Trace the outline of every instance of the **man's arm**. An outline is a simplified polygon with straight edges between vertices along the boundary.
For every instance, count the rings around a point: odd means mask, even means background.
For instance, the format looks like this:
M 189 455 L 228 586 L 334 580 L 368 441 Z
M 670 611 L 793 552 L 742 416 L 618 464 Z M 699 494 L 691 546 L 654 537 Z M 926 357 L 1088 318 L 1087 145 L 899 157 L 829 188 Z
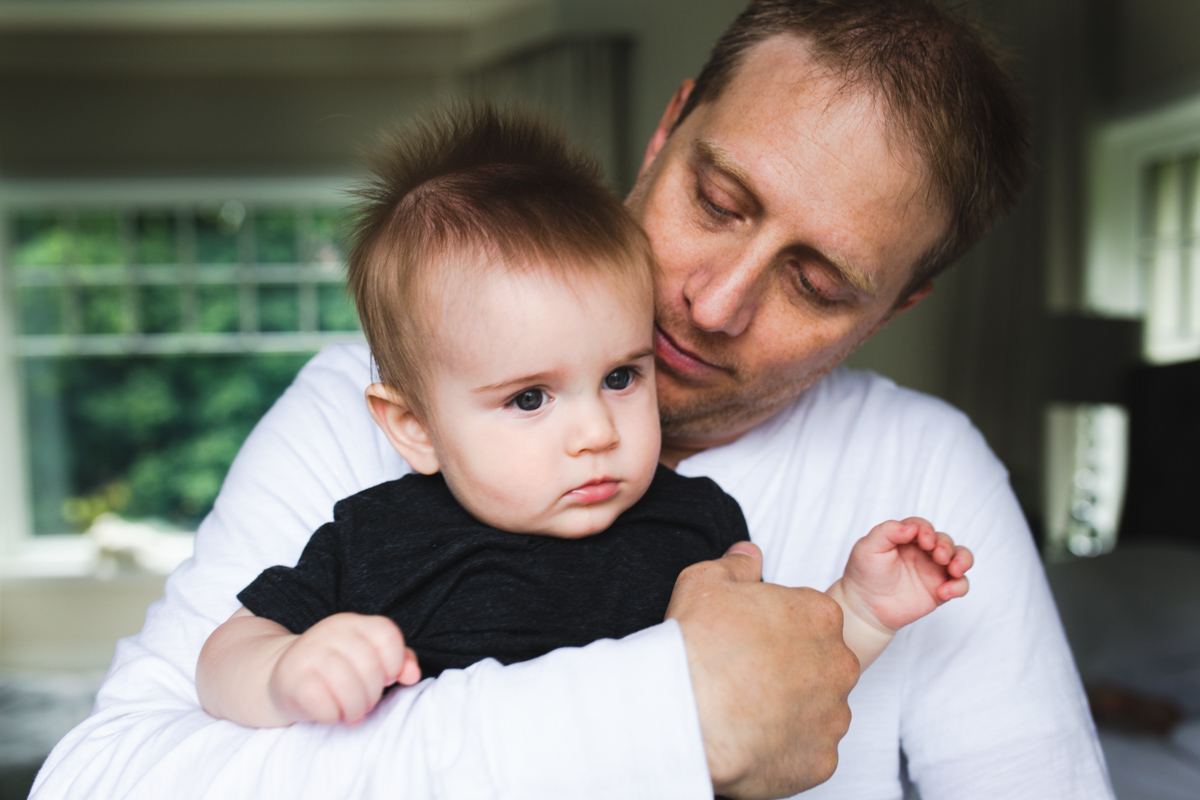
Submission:
M 689 667 L 713 788 L 719 794 L 745 799 L 787 797 L 830 779 L 838 763 L 837 744 L 847 731 L 851 719 L 846 699 L 858 676 L 858 661 L 842 641 L 842 612 L 835 601 L 816 590 L 761 583 L 762 557 L 758 546 L 740 541 L 721 560 L 692 565 L 680 575 L 667 614 L 683 627 Z
M 760 727 L 751 717 L 762 707 L 792 707 L 791 697 L 804 699 L 790 719 L 805 720 L 804 708 L 821 707 L 816 716 L 834 718 L 800 733 L 801 748 L 829 755 L 844 727 L 844 695 L 853 680 L 824 680 L 824 654 L 836 663 L 840 638 L 801 624 L 794 631 L 782 621 L 812 617 L 810 605 L 828 603 L 804 593 L 778 595 L 778 587 L 748 582 L 749 591 L 737 590 L 729 573 L 706 593 L 690 593 L 686 615 L 625 639 L 558 651 L 531 662 L 503 667 L 490 660 L 389 695 L 360 727 L 297 725 L 285 729 L 253 730 L 211 718 L 200 709 L 194 687 L 194 667 L 205 638 L 239 606 L 235 594 L 266 566 L 295 561 L 312 531 L 330 518 L 335 500 L 406 471 L 366 414 L 361 393 L 371 379 L 364 349 L 334 348 L 315 358 L 249 437 L 197 538 L 196 555 L 169 578 L 163 598 L 150 607 L 142 633 L 121 642 L 93 714 L 55 748 L 38 777 L 32 797 L 396 797 L 711 797 L 708 763 L 720 777 L 730 763 L 741 773 L 772 775 L 772 785 L 791 788 L 819 781 L 828 769 L 811 769 L 812 759 L 791 759 L 767 773 L 761 758 L 794 747 L 777 739 L 797 726 Z M 800 650 L 812 652 L 800 668 L 783 663 Z M 702 699 L 698 713 L 688 677 L 690 668 Z M 743 704 L 747 692 L 760 702 Z M 773 749 L 758 744 L 775 738 Z
M 977 432 L 969 430 L 955 440 L 940 470 L 930 470 L 940 484 L 939 508 L 931 511 L 951 530 L 968 538 L 977 561 L 968 598 L 945 606 L 900 634 L 906 636 L 900 736 L 910 775 L 925 800 L 1025 798 L 1109 800 L 1112 796 L 1084 694 L 1033 541 L 1006 475 Z

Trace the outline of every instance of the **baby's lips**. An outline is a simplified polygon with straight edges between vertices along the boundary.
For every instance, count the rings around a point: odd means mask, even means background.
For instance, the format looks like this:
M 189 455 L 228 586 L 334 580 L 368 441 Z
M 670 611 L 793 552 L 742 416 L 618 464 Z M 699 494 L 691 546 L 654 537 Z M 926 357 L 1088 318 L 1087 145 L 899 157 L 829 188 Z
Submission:
M 619 488 L 619 483 L 614 479 L 606 479 L 590 482 L 580 486 L 568 492 L 567 497 L 583 505 L 588 505 L 606 501 L 615 495 Z

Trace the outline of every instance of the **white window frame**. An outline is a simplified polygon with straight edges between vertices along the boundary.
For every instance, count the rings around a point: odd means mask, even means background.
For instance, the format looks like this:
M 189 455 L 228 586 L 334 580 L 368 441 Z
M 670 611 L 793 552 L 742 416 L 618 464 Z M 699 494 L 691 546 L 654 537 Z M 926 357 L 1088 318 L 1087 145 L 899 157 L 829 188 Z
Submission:
M 1108 317 L 1136 319 L 1144 316 L 1147 304 L 1146 290 L 1140 269 L 1130 265 L 1140 265 L 1141 213 L 1145 202 L 1143 179 L 1147 169 L 1156 162 L 1183 157 L 1200 149 L 1200 99 L 1199 95 L 1155 110 L 1106 122 L 1097 126 L 1091 139 L 1089 157 L 1089 177 L 1083 303 L 1085 311 Z
M 26 436 L 19 384 L 16 302 L 7 264 L 0 261 L 0 441 L 14 444 L 0 447 L 0 577 L 40 578 L 103 577 L 106 564 L 95 541 L 83 535 L 33 535 L 30 510 L 32 489 L 25 471 Z M 233 197 L 249 204 L 347 206 L 351 201 L 346 178 L 248 178 L 236 179 L 71 180 L 0 181 L 0 214 L 6 219 L 13 211 L 42 206 L 186 205 L 221 203 Z M 339 341 L 364 341 L 360 332 L 327 332 L 309 335 L 313 349 Z M 7 258 L 9 242 L 2 240 L 7 226 L 0 225 L 0 258 Z M 246 347 L 248 352 L 273 348 Z

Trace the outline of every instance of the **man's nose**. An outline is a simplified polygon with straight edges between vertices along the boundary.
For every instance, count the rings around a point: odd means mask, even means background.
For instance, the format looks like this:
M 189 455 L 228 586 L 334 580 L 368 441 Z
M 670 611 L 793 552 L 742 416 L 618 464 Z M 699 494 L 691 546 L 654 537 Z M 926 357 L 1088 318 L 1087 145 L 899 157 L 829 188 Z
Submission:
M 694 270 L 684 283 L 683 292 L 691 321 L 696 327 L 709 332 L 719 332 L 736 337 L 749 327 L 760 307 L 773 261 L 769 254 L 759 252 L 754 248 L 748 248 L 729 260 L 713 261 Z
M 567 438 L 567 450 L 570 455 L 579 455 L 590 452 L 602 452 L 616 446 L 621 441 L 616 425 L 608 406 L 599 398 L 579 399 L 573 411 Z

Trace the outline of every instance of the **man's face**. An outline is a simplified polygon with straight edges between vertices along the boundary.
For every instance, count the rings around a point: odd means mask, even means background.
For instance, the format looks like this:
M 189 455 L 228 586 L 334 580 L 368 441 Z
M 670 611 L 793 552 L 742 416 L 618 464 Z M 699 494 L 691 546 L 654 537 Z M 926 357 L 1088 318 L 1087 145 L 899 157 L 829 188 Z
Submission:
M 926 168 L 910 150 L 885 135 L 885 118 L 871 95 L 855 88 L 838 92 L 842 82 L 811 61 L 804 41 L 782 35 L 755 46 L 717 101 L 698 106 L 668 138 L 689 84 L 676 95 L 650 145 L 628 205 L 648 234 L 662 269 L 656 280 L 656 340 L 657 386 L 667 448 L 685 452 L 731 441 L 787 404 L 843 360 L 859 344 L 928 290 L 919 290 L 907 304 L 900 300 L 916 262 L 945 231 L 947 214 L 926 196 Z

